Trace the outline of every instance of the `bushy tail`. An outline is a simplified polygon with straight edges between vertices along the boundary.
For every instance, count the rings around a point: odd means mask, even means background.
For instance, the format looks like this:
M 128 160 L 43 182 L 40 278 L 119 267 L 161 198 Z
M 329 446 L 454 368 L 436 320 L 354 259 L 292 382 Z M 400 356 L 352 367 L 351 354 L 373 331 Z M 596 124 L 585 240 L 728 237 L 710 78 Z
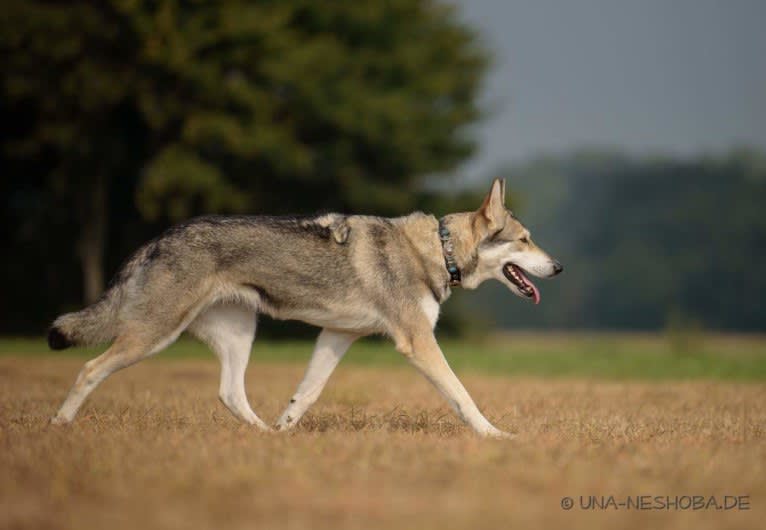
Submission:
M 59 316 L 53 323 L 48 333 L 48 343 L 50 348 L 54 350 L 61 350 L 73 346 L 88 346 L 108 342 L 114 339 L 116 335 L 116 315 L 120 300 L 119 287 L 112 287 L 95 303 L 80 311 Z

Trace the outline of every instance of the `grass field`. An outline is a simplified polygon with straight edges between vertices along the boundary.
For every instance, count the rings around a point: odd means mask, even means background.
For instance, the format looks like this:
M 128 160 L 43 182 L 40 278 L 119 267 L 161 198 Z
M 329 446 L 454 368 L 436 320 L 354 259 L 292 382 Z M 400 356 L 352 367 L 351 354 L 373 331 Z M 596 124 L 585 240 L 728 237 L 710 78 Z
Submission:
M 511 335 L 496 335 L 481 341 L 439 341 L 454 370 L 503 375 L 527 375 L 551 377 L 584 377 L 588 378 L 670 380 L 707 378 L 749 381 L 766 381 L 766 335 L 715 335 L 667 336 L 663 334 L 518 333 Z M 366 339 L 353 345 L 343 362 L 349 365 L 403 367 L 407 364 L 389 342 Z M 266 342 L 257 340 L 254 347 L 252 362 L 306 363 L 313 348 L 311 342 Z M 0 355 L 51 356 L 46 343 L 39 339 L 0 339 Z M 199 342 L 181 339 L 157 357 L 163 360 L 192 359 L 212 359 L 211 351 Z M 99 354 L 101 350 L 77 348 L 55 353 L 57 357 L 92 358 Z
M 475 346 L 448 341 L 443 348 L 479 405 L 499 427 L 518 433 L 513 441 L 481 440 L 456 421 L 435 391 L 401 360 L 387 343 L 356 344 L 317 403 L 293 434 L 263 434 L 238 423 L 216 399 L 218 367 L 211 355 L 191 342 L 183 342 L 168 353 L 113 376 L 87 401 L 74 425 L 54 428 L 47 424 L 89 352 L 47 354 L 40 341 L 4 340 L 0 344 L 0 528 L 186 528 L 416 528 L 420 529 L 485 528 L 758 528 L 766 515 L 766 340 L 722 336 L 696 341 L 685 352 L 661 336 L 522 335 L 512 342 L 500 337 Z M 248 394 L 254 409 L 269 422 L 276 418 L 300 379 L 309 344 L 257 344 L 248 374 Z M 638 496 L 667 497 L 702 496 L 724 502 L 725 496 L 745 496 L 734 509 L 694 509 L 580 508 L 590 495 L 619 503 Z M 574 499 L 574 509 L 563 510 L 560 502 L 565 495 Z

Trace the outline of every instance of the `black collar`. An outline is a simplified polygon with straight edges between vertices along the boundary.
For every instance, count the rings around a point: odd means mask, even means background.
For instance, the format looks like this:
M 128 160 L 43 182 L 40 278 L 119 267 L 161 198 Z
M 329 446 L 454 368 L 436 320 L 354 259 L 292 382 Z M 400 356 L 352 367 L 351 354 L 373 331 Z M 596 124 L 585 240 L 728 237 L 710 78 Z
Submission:
M 449 282 L 449 286 L 459 286 L 461 283 L 461 272 L 457 265 L 454 255 L 454 247 L 449 230 L 444 223 L 444 217 L 439 220 L 439 228 L 438 230 L 443 252 L 446 267 L 450 277 Z

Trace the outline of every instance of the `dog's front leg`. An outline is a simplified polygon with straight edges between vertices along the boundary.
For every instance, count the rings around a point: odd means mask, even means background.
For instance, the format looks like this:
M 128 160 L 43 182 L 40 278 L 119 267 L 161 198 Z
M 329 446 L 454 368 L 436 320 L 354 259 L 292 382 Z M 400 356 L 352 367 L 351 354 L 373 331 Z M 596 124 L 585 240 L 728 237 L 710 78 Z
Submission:
M 396 347 L 439 391 L 447 400 L 451 406 L 463 420 L 479 434 L 483 436 L 501 438 L 510 438 L 514 435 L 502 431 L 493 426 L 482 414 L 447 362 L 435 338 L 431 329 L 421 329 L 417 331 L 410 330 L 395 337 Z

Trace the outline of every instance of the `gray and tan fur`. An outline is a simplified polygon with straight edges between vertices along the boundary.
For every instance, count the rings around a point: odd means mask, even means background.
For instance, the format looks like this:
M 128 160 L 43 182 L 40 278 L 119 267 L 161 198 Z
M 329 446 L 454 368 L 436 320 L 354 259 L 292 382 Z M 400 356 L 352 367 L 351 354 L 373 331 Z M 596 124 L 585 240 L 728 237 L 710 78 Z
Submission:
M 430 215 L 417 213 L 397 218 L 332 214 L 302 218 L 252 216 L 230 217 L 202 217 L 172 228 L 140 249 L 128 260 L 100 301 L 81 311 L 56 318 L 49 333 L 49 344 L 54 349 L 111 342 L 109 349 L 85 365 L 52 423 L 70 423 L 87 396 L 109 375 L 163 350 L 185 330 L 209 345 L 222 363 L 219 398 L 239 419 L 264 429 L 270 429 L 252 410 L 245 395 L 244 377 L 256 329 L 256 315 L 262 313 L 277 319 L 299 320 L 322 328 L 305 376 L 276 425 L 278 430 L 293 427 L 319 395 L 338 362 L 355 339 L 370 334 L 384 334 L 393 339 L 397 349 L 442 393 L 459 416 L 481 435 L 505 436 L 484 417 L 448 365 L 433 334 L 440 306 L 450 296 L 449 277 L 438 232 L 438 220 Z M 504 182 L 496 180 L 479 211 L 447 215 L 443 221 L 450 231 L 464 288 L 473 288 L 493 277 L 521 297 L 532 297 L 532 288 L 513 273 L 511 265 L 538 277 L 552 277 L 562 268 L 530 240 L 528 230 L 504 207 Z

